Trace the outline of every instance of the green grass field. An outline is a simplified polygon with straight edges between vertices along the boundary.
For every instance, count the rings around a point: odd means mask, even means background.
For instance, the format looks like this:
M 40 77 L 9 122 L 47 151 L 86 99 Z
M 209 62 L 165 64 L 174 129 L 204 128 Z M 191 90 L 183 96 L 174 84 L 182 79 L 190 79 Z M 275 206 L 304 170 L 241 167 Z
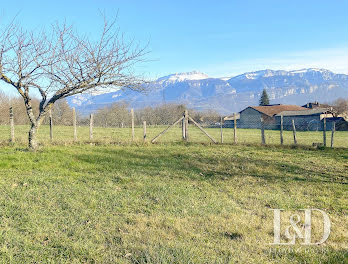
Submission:
M 25 130 L 16 129 L 17 143 L 13 146 L 7 145 L 8 128 L 1 126 L 0 172 L 0 263 L 346 263 L 348 251 L 348 150 L 343 148 L 331 149 L 313 149 L 308 147 L 243 145 L 223 145 L 170 143 L 160 144 L 107 144 L 111 142 L 130 142 L 130 131 L 126 129 L 95 129 L 95 141 L 103 144 L 78 144 L 60 145 L 72 142 L 71 127 L 62 127 L 55 130 L 55 141 L 61 144 L 49 146 L 47 126 L 40 129 L 40 138 L 44 144 L 38 152 L 27 152 Z M 328 213 L 332 223 L 330 238 L 321 246 L 273 246 L 273 213 L 270 208 L 279 208 L 291 211 L 307 208 L 318 208 Z M 88 140 L 88 128 L 79 128 L 80 141 Z M 200 142 L 205 138 L 191 129 L 190 140 Z M 180 132 L 174 131 L 159 141 L 165 142 L 178 136 L 180 142 Z M 249 137 L 257 142 L 259 136 L 255 133 L 250 133 Z M 137 140 L 141 141 L 141 128 L 137 131 Z M 155 135 L 161 128 L 147 130 Z M 217 129 L 210 132 L 218 138 Z M 342 136 L 340 145 L 347 143 Z

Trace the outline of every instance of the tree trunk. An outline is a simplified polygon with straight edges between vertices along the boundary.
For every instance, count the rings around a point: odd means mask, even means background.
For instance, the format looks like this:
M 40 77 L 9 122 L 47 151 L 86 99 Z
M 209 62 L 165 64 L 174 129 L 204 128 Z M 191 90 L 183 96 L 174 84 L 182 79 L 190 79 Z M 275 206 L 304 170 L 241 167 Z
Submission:
M 32 150 L 36 150 L 38 146 L 37 137 L 37 132 L 38 126 L 34 124 L 32 124 L 30 129 L 29 132 L 29 149 Z
M 29 149 L 33 151 L 35 151 L 38 147 L 37 132 L 43 121 L 47 113 L 47 109 L 46 109 L 40 113 L 36 120 L 32 121 L 32 119 L 30 119 L 31 123 L 31 125 L 28 136 L 29 142 Z

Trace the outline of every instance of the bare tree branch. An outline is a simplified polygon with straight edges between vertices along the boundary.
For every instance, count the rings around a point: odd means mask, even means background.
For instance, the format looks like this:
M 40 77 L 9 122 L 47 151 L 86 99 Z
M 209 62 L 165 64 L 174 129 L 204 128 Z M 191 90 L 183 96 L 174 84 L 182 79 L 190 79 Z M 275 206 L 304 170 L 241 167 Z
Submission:
M 98 39 L 93 40 L 76 32 L 72 27 L 64 23 L 52 25 L 52 32 L 48 36 L 45 31 L 37 33 L 24 30 L 13 22 L 0 30 L 0 79 L 15 88 L 23 99 L 31 125 L 29 136 L 29 148 L 37 148 L 36 137 L 36 132 L 48 111 L 57 100 L 81 93 L 111 87 L 136 90 L 144 90 L 144 79 L 134 75 L 133 69 L 136 64 L 144 61 L 144 57 L 147 53 L 147 48 L 135 44 L 134 40 L 126 41 L 115 20 L 108 21 L 104 16 L 104 24 Z M 41 96 L 38 113 L 35 117 L 32 107 L 32 100 L 36 93 Z

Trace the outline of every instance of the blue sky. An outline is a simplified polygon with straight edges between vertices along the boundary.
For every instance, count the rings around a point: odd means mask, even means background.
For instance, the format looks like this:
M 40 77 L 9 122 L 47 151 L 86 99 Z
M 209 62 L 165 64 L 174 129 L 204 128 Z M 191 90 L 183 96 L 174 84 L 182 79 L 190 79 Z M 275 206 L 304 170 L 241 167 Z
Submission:
M 289 70 L 310 67 L 326 68 L 341 73 L 348 73 L 348 1 L 333 0 L 329 1 L 314 0 L 268 1 L 199 0 L 174 1 L 134 0 L 61 0 L 57 1 L 19 0 L 4 1 L 0 8 L 0 16 L 3 23 L 18 14 L 18 20 L 29 29 L 41 28 L 58 20 L 66 20 L 82 32 L 93 35 L 100 29 L 100 11 L 104 11 L 110 18 L 118 14 L 118 21 L 122 31 L 143 43 L 150 42 L 149 47 L 151 52 L 147 57 L 152 60 L 137 69 L 154 78 L 172 73 L 196 70 L 204 72 L 213 77 L 231 76 L 245 72 L 268 68 Z

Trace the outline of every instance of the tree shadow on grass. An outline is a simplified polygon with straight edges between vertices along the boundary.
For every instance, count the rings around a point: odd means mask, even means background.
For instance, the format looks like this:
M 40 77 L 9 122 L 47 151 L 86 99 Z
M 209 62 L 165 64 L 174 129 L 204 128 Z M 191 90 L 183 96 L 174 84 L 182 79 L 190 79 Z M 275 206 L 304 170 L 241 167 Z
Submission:
M 190 155 L 177 153 L 173 155 L 162 151 L 140 152 L 139 153 L 124 149 L 113 150 L 105 149 L 96 149 L 92 152 L 87 154 L 78 154 L 73 157 L 80 162 L 91 164 L 92 162 L 101 171 L 109 171 L 128 172 L 131 170 L 139 170 L 139 172 L 147 172 L 151 173 L 168 171 L 169 172 L 178 173 L 182 174 L 183 170 L 199 174 L 200 170 L 198 168 L 192 167 L 186 162 Z
M 97 148 L 90 152 L 85 154 L 75 154 L 74 158 L 83 163 L 93 164 L 101 171 L 111 171 L 126 172 L 132 170 L 137 170 L 151 174 L 155 172 L 167 172 L 176 175 L 191 177 L 196 174 L 198 178 L 205 180 L 210 179 L 223 179 L 233 177 L 244 177 L 246 176 L 260 178 L 267 181 L 280 181 L 287 182 L 291 181 L 308 182 L 317 182 L 348 184 L 347 176 L 339 172 L 325 171 L 321 168 L 315 169 L 311 168 L 275 160 L 271 161 L 256 157 L 233 156 L 227 160 L 222 157 L 206 155 L 199 155 L 199 153 L 188 152 L 184 153 L 179 150 L 162 151 L 164 149 L 142 149 L 137 152 L 133 150 L 125 149 L 117 149 Z

